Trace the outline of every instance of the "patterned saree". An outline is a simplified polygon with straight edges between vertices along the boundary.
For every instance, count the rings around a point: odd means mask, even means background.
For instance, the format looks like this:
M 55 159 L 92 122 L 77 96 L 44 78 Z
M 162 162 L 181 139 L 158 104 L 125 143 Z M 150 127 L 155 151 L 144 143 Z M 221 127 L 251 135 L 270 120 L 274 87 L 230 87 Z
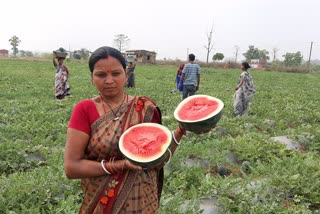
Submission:
M 55 81 L 55 97 L 59 99 L 63 99 L 67 94 L 70 89 L 69 85 L 67 81 L 68 75 L 67 71 L 67 67 L 64 65 L 60 66 L 58 64 L 56 68 Z
M 238 88 L 234 95 L 234 114 L 240 116 L 245 115 L 248 113 L 249 107 L 250 102 L 255 92 L 255 88 L 252 77 L 248 72 L 245 71 L 241 73 L 240 78 L 244 79 L 243 80 L 243 82 L 242 86 Z
M 147 174 L 143 171 L 138 171 L 124 170 L 115 174 L 83 179 L 81 181 L 81 186 L 84 194 L 84 198 L 80 209 L 80 213 L 108 214 L 129 213 L 150 213 L 157 214 L 158 210 L 163 178 L 163 170 L 150 169 Z M 136 124 L 144 122 L 151 122 L 155 110 L 159 110 L 151 100 L 145 97 L 135 97 L 132 101 L 125 103 L 119 107 L 120 116 L 119 120 L 114 120 L 114 116 L 112 112 L 106 114 L 102 116 L 91 125 L 91 136 L 86 151 L 86 158 L 91 160 L 102 161 L 100 160 L 113 161 L 124 159 L 118 148 L 118 142 L 121 135 L 128 128 Z

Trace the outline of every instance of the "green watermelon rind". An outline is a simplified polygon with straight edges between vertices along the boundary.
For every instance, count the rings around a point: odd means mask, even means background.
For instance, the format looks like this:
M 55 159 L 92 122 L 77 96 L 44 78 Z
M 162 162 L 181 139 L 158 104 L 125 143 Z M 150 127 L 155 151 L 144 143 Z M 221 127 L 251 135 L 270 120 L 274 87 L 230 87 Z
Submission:
M 131 159 L 125 156 L 130 162 L 136 165 L 138 165 L 142 167 L 144 169 L 151 169 L 157 166 L 161 163 L 163 163 L 170 154 L 168 150 L 168 148 L 158 159 L 148 162 L 141 162 L 134 160 Z
M 196 133 L 204 133 L 210 131 L 218 123 L 222 116 L 224 105 L 224 103 L 219 99 L 211 96 L 205 95 L 192 95 L 194 96 L 190 96 L 181 102 L 179 104 L 176 108 L 174 112 L 174 116 L 175 118 L 182 127 L 188 131 Z M 185 120 L 181 119 L 178 115 L 179 111 L 182 107 L 183 106 L 192 100 L 192 99 L 199 98 L 206 98 L 212 100 L 214 100 L 219 103 L 218 107 L 215 111 L 203 118 L 196 120 L 193 121 L 189 120 Z

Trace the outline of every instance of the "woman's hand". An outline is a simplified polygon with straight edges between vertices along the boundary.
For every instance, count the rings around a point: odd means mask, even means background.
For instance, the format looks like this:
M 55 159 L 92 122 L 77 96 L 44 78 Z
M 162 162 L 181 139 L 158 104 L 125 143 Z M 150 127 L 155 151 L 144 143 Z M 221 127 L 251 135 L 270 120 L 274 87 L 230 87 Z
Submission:
M 124 164 L 124 169 L 134 170 L 138 170 L 138 171 L 142 170 L 142 167 L 134 164 L 129 161 L 130 160 L 125 159 L 123 164 Z

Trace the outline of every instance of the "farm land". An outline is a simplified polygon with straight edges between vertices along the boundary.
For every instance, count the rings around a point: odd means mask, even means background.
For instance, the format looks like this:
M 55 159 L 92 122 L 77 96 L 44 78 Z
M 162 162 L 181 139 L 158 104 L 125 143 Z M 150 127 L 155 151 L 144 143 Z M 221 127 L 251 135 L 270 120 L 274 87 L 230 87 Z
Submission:
M 182 143 L 165 169 L 165 178 L 161 201 L 160 213 L 201 213 L 211 209 L 223 213 L 320 213 L 320 207 L 320 91 L 320 75 L 251 70 L 257 90 L 248 117 L 233 117 L 233 94 L 241 69 L 222 69 L 202 67 L 200 88 L 197 94 L 206 94 L 221 99 L 225 105 L 222 118 L 215 129 L 207 134 L 197 135 L 190 133 L 182 139 Z M 64 176 L 63 159 L 67 125 L 73 107 L 80 100 L 98 95 L 91 83 L 91 79 L 87 63 L 83 61 L 65 61 L 70 71 L 70 84 L 73 97 L 60 101 L 55 101 L 53 90 L 55 70 L 50 60 L 22 60 L 0 59 L 0 187 L 0 213 L 78 213 L 82 195 L 79 180 L 69 180 Z M 129 95 L 145 95 L 154 100 L 162 110 L 163 124 L 171 130 L 175 129 L 177 123 L 173 116 L 173 112 L 181 100 L 181 93 L 170 93 L 175 86 L 175 77 L 178 66 L 154 65 L 144 65 L 138 64 L 136 68 L 136 89 L 125 89 Z M 280 143 L 278 139 L 287 139 L 289 143 Z M 221 176 L 221 166 L 227 170 Z

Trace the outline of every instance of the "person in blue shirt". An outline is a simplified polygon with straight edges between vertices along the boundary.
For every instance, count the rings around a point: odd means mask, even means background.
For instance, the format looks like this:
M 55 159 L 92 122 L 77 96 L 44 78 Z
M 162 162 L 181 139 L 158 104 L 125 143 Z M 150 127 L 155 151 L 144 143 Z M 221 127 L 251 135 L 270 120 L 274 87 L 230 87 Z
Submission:
M 194 62 L 195 60 L 195 55 L 193 54 L 189 54 L 188 59 L 189 57 L 189 63 L 185 65 L 182 71 L 182 75 L 180 79 L 180 82 L 178 88 L 182 85 L 183 85 L 183 94 L 182 99 L 184 99 L 195 94 L 199 89 L 200 79 L 200 66 Z

